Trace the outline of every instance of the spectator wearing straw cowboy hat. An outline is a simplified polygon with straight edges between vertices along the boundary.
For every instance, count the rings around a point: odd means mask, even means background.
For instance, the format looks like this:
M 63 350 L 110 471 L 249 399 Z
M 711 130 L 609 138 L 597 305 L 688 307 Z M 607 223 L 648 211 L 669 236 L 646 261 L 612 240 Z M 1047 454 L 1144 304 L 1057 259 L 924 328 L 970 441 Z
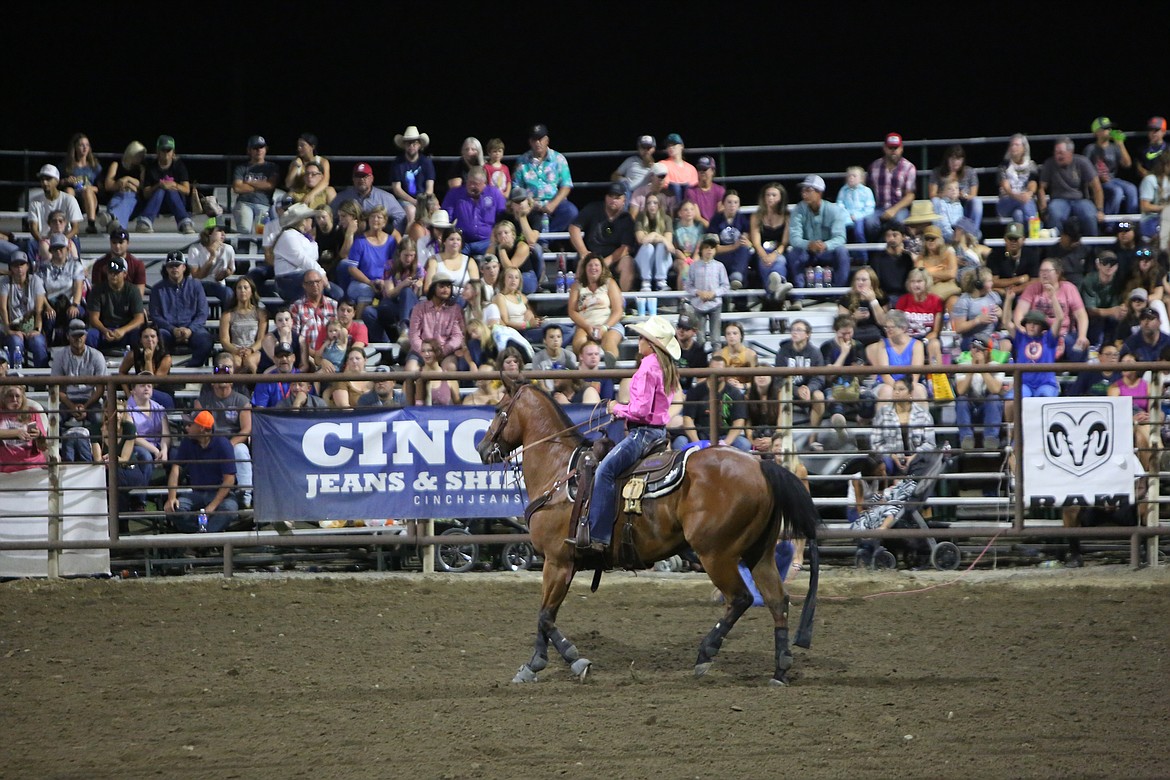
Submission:
M 415 217 L 418 196 L 422 193 L 433 193 L 436 175 L 432 157 L 421 152 L 428 147 L 430 142 L 428 134 L 419 132 L 417 126 L 412 125 L 407 127 L 403 133 L 394 135 L 394 144 L 403 151 L 391 161 L 390 190 L 404 210 L 406 224 L 413 222 Z
M 639 365 L 629 384 L 629 403 L 608 402 L 606 411 L 626 422 L 627 434 L 606 456 L 597 467 L 589 515 L 589 540 L 579 539 L 567 540 L 581 550 L 603 551 L 610 541 L 615 518 L 616 481 L 619 475 L 630 468 L 654 446 L 667 437 L 666 426 L 670 418 L 671 401 L 678 384 L 678 372 L 676 362 L 681 357 L 681 349 L 675 335 L 675 329 L 665 317 L 655 316 L 640 324 L 632 325 L 629 329 L 639 335 L 638 349 Z

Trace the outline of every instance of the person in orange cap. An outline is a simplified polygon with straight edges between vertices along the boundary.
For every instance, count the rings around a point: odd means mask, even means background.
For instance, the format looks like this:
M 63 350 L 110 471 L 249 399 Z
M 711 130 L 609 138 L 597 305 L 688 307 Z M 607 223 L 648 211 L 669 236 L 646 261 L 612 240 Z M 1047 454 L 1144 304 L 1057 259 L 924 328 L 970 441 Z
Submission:
M 164 508 L 172 525 L 180 532 L 190 533 L 203 530 L 197 520 L 199 512 L 205 512 L 208 519 L 206 530 L 210 532 L 224 531 L 235 522 L 238 505 L 236 494 L 236 464 L 233 449 L 227 437 L 213 435 L 216 420 L 210 411 L 204 410 L 197 413 L 187 427 L 187 435 L 173 452 L 174 459 L 168 473 L 168 495 Z M 185 475 L 191 490 L 179 494 L 180 478 Z

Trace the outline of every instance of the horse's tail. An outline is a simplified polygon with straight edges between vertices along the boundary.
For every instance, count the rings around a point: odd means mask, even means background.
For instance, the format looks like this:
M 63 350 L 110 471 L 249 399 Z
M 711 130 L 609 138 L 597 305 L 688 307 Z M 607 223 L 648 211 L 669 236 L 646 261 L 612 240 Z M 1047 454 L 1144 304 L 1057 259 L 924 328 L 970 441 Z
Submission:
M 819 554 L 817 535 L 820 519 L 810 494 L 798 477 L 790 471 L 771 461 L 763 461 L 760 466 L 773 498 L 773 509 L 768 529 L 757 542 L 751 546 L 744 557 L 750 570 L 765 551 L 769 540 L 774 542 L 780 532 L 790 537 L 806 539 L 810 563 L 810 579 L 808 591 L 804 601 L 799 625 L 794 644 L 807 649 L 810 645 L 819 579 Z M 748 555 L 754 556 L 749 560 Z

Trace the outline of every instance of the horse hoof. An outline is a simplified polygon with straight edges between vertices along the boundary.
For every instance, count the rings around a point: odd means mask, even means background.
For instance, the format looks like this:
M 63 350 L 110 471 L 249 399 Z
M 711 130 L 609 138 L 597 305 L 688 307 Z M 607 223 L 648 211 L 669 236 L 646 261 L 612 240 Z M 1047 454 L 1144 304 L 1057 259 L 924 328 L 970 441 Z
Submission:
M 773 687 L 788 687 L 788 683 L 787 679 L 780 679 L 775 677 L 769 680 L 769 685 Z
M 709 670 L 714 662 L 706 662 L 695 665 L 694 675 L 697 679 L 703 677 Z
M 536 673 L 530 669 L 527 665 L 523 665 L 518 671 L 511 681 L 513 683 L 533 683 L 538 682 L 539 679 Z
M 591 667 L 591 661 L 584 658 L 579 658 L 571 664 L 570 668 L 572 673 L 580 682 L 584 682 L 587 675 Z

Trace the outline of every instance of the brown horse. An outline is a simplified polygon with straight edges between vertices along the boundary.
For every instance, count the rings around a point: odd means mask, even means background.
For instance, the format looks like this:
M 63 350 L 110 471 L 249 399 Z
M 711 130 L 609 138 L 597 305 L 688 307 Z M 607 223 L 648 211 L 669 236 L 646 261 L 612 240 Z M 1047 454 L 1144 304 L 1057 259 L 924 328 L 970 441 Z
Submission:
M 694 675 L 706 674 L 730 629 L 754 601 L 737 568 L 741 560 L 746 564 L 774 619 L 775 665 L 771 685 L 786 685 L 792 661 L 788 640 L 788 596 L 780 580 L 772 553 L 782 530 L 792 537 L 808 539 L 812 577 L 794 644 L 807 649 L 811 642 L 819 568 L 816 535 L 819 519 L 809 494 L 791 472 L 730 447 L 702 449 L 690 458 L 681 487 L 667 495 L 643 500 L 644 514 L 636 518 L 632 534 L 639 560 L 660 561 L 691 547 L 725 600 L 726 612 L 700 644 Z M 566 485 L 573 453 L 586 443 L 559 405 L 542 389 L 504 376 L 506 392 L 477 450 L 485 463 L 501 462 L 523 445 L 523 474 L 530 500 L 540 505 L 528 518 L 533 545 L 544 558 L 543 592 L 533 656 L 518 672 L 512 682 L 533 682 L 548 663 L 547 647 L 550 641 L 581 681 L 592 665 L 558 629 L 555 620 L 577 569 L 569 535 L 572 505 Z M 620 517 L 613 538 L 619 540 L 623 522 Z

